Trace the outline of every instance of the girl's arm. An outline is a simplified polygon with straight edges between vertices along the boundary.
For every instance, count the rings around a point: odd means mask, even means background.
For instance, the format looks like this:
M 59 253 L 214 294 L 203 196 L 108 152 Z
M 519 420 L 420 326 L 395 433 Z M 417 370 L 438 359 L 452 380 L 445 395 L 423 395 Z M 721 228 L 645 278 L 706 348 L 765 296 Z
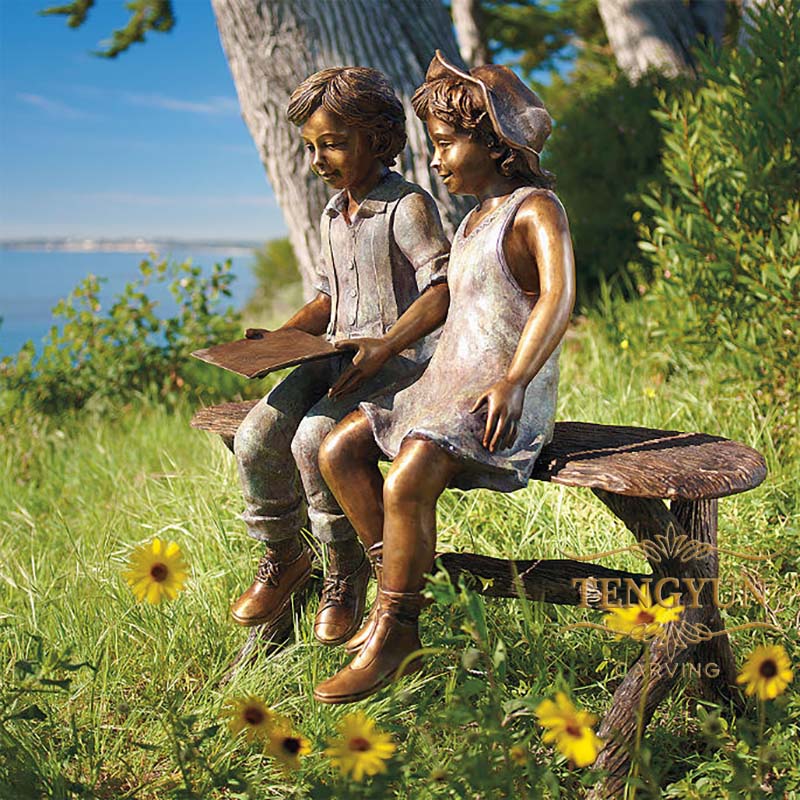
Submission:
M 446 283 L 442 282 L 429 287 L 400 317 L 388 332 L 381 338 L 358 338 L 337 342 L 336 347 L 341 350 L 352 349 L 357 351 L 351 366 L 343 373 L 329 391 L 329 397 L 335 399 L 355 389 L 378 372 L 385 362 L 442 325 L 446 318 L 449 305 L 449 290 Z
M 491 452 L 511 446 L 516 438 L 518 422 L 521 416 L 525 390 L 553 352 L 565 333 L 575 300 L 575 279 L 572 247 L 566 215 L 562 206 L 553 194 L 536 192 L 524 202 L 517 213 L 511 233 L 508 250 L 519 248 L 531 256 L 531 268 L 538 266 L 539 296 L 525 326 L 505 377 L 494 384 L 480 396 L 471 411 L 475 412 L 483 406 L 487 405 L 487 417 L 483 443 Z

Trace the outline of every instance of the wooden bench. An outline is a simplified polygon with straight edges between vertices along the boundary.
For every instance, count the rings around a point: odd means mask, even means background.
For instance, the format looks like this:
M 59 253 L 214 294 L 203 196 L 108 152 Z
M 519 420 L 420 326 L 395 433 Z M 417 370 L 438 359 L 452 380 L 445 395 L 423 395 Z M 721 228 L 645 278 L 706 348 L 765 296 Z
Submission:
M 526 597 L 536 601 L 601 607 L 603 588 L 628 579 L 636 585 L 661 579 L 713 579 L 718 577 L 717 528 L 718 499 L 751 489 L 763 482 L 767 471 L 763 457 L 751 448 L 724 438 L 703 434 L 573 422 L 556 423 L 553 440 L 541 454 L 531 478 L 569 486 L 589 488 L 634 535 L 651 568 L 651 575 L 635 574 L 576 560 L 506 560 L 470 553 L 440 553 L 439 560 L 455 581 L 463 572 L 476 576 L 475 589 L 485 595 L 497 597 Z M 707 580 L 696 604 L 688 603 L 679 621 L 671 624 L 668 638 L 654 640 L 619 685 L 598 732 L 607 742 L 595 766 L 610 773 L 603 786 L 594 788 L 593 797 L 618 797 L 630 766 L 630 752 L 635 739 L 643 686 L 648 671 L 643 660 L 650 654 L 649 681 L 645 699 L 644 725 L 681 676 L 684 664 L 715 664 L 717 675 L 697 670 L 703 697 L 739 703 L 734 656 L 717 607 L 713 603 L 712 583 Z M 239 402 L 205 408 L 195 413 L 191 426 L 219 434 L 232 451 L 235 431 L 255 402 Z

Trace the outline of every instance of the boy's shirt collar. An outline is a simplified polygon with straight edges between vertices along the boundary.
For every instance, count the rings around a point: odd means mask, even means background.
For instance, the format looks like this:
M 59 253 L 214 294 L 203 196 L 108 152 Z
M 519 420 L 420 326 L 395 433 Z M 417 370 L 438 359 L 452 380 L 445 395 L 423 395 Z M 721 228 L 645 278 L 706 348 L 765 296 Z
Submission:
M 396 182 L 403 180 L 399 174 L 388 169 L 373 190 L 366 196 L 359 206 L 356 217 L 364 218 L 385 213 L 388 203 L 396 198 Z M 323 211 L 331 218 L 339 216 L 344 210 L 346 203 L 346 192 L 342 190 L 332 197 Z

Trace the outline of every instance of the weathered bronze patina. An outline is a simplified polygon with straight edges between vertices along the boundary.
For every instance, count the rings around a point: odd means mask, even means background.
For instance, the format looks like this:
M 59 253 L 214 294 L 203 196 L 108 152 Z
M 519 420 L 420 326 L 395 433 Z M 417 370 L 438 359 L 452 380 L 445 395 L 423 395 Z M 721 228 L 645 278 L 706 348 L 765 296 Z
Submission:
M 307 523 L 314 536 L 328 547 L 329 574 L 325 582 L 314 631 L 319 640 L 332 645 L 347 640 L 360 623 L 370 566 L 350 524 L 318 470 L 318 449 L 337 422 L 369 396 L 409 385 L 422 371 L 433 347 L 425 335 L 433 330 L 430 319 L 439 317 L 447 291 L 444 283 L 449 247 L 432 197 L 389 169 L 405 143 L 404 113 L 386 78 L 375 70 L 355 67 L 323 70 L 304 81 L 291 97 L 287 115 L 300 129 L 312 170 L 338 192 L 327 205 L 322 218 L 321 256 L 314 279 L 317 296 L 287 321 L 279 332 L 248 331 L 248 337 L 262 337 L 267 364 L 252 364 L 259 371 L 287 354 L 304 362 L 252 409 L 237 430 L 234 445 L 246 506 L 243 516 L 251 536 L 266 543 L 267 550 L 251 586 L 232 606 L 232 615 L 242 625 L 256 625 L 279 618 L 291 595 L 301 592 L 308 578 L 298 536 Z M 407 332 L 407 345 L 340 349 L 331 357 L 331 343 L 343 338 L 383 337 L 391 328 Z M 288 351 L 305 335 L 312 346 L 305 350 L 282 353 L 268 345 L 283 336 Z M 234 366 L 242 369 L 241 354 L 234 353 Z M 247 343 L 235 346 L 247 352 Z
M 566 214 L 551 188 L 553 178 L 539 166 L 539 153 L 552 125 L 540 99 L 507 68 L 491 65 L 464 74 L 437 54 L 414 100 L 415 111 L 426 123 L 434 148 L 433 166 L 451 193 L 474 195 L 479 205 L 464 219 L 455 236 L 448 274 L 450 301 L 437 349 L 420 380 L 393 395 L 362 403 L 326 440 L 319 455 L 322 472 L 366 547 L 383 540 L 383 571 L 376 608 L 358 637 L 360 651 L 348 666 L 314 690 L 319 702 L 344 703 L 369 695 L 395 677 L 399 667 L 419 644 L 416 632 L 424 576 L 434 565 L 436 502 L 446 486 L 495 488 L 507 492 L 526 485 L 539 452 L 552 436 L 558 378 L 558 348 L 574 303 L 574 267 Z M 383 456 L 394 460 L 385 484 L 377 465 Z

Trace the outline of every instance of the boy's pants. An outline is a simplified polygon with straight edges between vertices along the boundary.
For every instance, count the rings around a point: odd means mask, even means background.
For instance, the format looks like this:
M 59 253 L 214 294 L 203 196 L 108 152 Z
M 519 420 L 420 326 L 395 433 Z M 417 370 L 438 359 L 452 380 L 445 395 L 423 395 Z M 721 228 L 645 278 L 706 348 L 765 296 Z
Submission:
M 356 537 L 353 528 L 324 481 L 318 467 L 318 451 L 324 439 L 339 421 L 370 396 L 399 390 L 413 382 L 424 368 L 407 359 L 398 356 L 390 360 L 378 374 L 352 392 L 336 400 L 327 398 L 327 391 L 351 362 L 350 354 L 301 364 L 253 408 L 241 424 L 235 436 L 234 445 L 246 507 L 242 515 L 251 536 L 265 542 L 276 542 L 296 537 L 307 520 L 314 536 L 322 543 L 350 540 Z

